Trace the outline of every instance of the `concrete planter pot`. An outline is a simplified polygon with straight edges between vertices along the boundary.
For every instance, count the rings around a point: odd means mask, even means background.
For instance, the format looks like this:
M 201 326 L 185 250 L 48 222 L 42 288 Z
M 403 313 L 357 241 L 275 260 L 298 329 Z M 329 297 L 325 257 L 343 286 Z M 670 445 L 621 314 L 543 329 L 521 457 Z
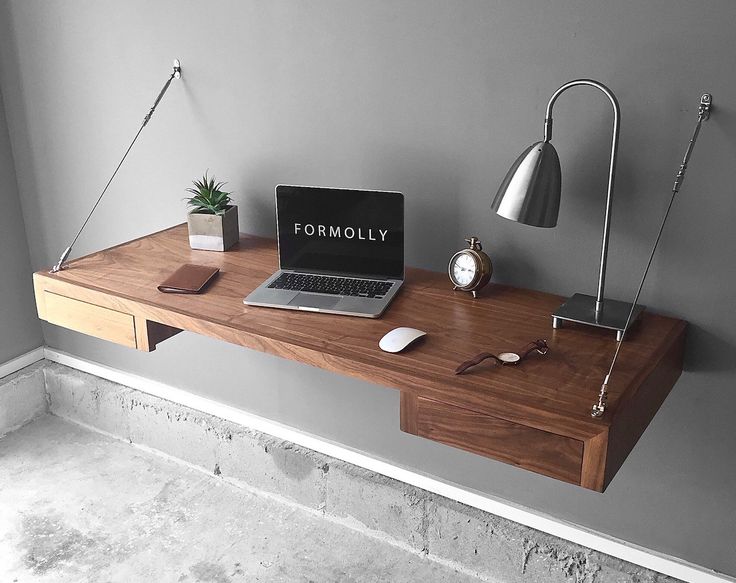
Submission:
M 231 204 L 223 215 L 216 215 L 192 212 L 187 215 L 190 247 L 194 249 L 217 251 L 225 251 L 239 241 L 239 230 L 237 206 Z

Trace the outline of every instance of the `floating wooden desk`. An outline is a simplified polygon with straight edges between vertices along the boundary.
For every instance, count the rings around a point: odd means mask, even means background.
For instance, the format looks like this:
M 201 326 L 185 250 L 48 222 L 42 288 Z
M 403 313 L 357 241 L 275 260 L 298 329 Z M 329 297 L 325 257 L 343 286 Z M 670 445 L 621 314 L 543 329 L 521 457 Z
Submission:
M 44 271 L 34 274 L 37 310 L 43 320 L 146 352 L 183 329 L 401 390 L 401 430 L 602 492 L 638 440 L 681 373 L 686 323 L 646 312 L 626 340 L 611 382 L 607 413 L 599 420 L 589 415 L 615 348 L 614 334 L 587 326 L 552 330 L 550 314 L 563 299 L 555 295 L 491 284 L 475 299 L 465 293 L 453 292 L 445 274 L 409 268 L 406 284 L 384 316 L 377 320 L 244 306 L 242 299 L 278 268 L 275 240 L 242 235 L 239 245 L 225 253 L 190 250 L 185 224 L 72 261 L 64 271 L 53 275 Z M 179 295 L 158 293 L 156 286 L 184 262 L 218 266 L 222 272 L 203 295 Z M 494 367 L 488 362 L 459 377 L 452 374 L 457 364 L 481 351 L 513 351 L 538 338 L 547 338 L 551 350 L 547 356 L 533 355 L 519 367 Z M 380 351 L 377 340 L 397 326 L 412 326 L 429 332 L 423 342 L 405 353 L 390 354 Z

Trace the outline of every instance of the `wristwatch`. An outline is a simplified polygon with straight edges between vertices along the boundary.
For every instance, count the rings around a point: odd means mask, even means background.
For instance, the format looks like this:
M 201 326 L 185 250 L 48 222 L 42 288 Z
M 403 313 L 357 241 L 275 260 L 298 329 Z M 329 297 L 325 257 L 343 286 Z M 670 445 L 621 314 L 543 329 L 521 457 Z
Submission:
M 536 352 L 542 355 L 547 354 L 549 349 L 546 340 L 539 339 L 528 344 L 519 352 L 506 352 L 495 355 L 488 352 L 484 352 L 460 364 L 455 370 L 455 374 L 461 374 L 470 368 L 479 364 L 486 359 L 494 359 L 499 365 L 510 366 L 517 365 L 532 353 Z

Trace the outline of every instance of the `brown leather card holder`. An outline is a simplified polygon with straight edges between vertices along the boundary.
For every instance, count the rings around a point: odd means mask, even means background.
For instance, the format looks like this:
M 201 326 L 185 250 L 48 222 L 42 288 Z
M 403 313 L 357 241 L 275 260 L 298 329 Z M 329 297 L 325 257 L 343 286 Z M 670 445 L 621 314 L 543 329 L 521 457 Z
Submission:
M 190 264 L 184 264 L 158 286 L 158 290 L 165 293 L 171 293 L 194 294 L 201 293 L 205 287 L 215 276 L 219 272 L 219 268 Z

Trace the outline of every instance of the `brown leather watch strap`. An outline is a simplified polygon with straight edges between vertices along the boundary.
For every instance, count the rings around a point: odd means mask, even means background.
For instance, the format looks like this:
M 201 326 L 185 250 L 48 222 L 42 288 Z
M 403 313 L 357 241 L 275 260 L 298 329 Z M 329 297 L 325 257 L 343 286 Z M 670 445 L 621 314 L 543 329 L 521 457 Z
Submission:
M 503 364 L 503 362 L 496 356 L 488 352 L 484 352 L 479 354 L 471 359 L 465 361 L 458 366 L 455 370 L 455 374 L 461 374 L 470 367 L 475 366 L 479 364 L 485 360 L 489 358 L 495 359 L 498 363 Z
M 542 339 L 537 340 L 529 343 L 526 348 L 524 352 L 520 354 L 520 361 L 526 358 L 530 354 L 535 351 L 544 356 L 549 350 L 546 340 Z
M 481 353 L 472 358 L 461 363 L 455 370 L 455 374 L 461 374 L 470 368 L 479 364 L 485 360 L 491 358 L 501 365 L 517 365 L 527 357 L 531 353 L 535 351 L 542 355 L 546 355 L 549 349 L 546 340 L 540 339 L 535 341 L 528 343 L 521 352 L 512 354 L 519 354 L 518 360 L 512 362 L 503 360 L 494 354 L 487 352 Z

